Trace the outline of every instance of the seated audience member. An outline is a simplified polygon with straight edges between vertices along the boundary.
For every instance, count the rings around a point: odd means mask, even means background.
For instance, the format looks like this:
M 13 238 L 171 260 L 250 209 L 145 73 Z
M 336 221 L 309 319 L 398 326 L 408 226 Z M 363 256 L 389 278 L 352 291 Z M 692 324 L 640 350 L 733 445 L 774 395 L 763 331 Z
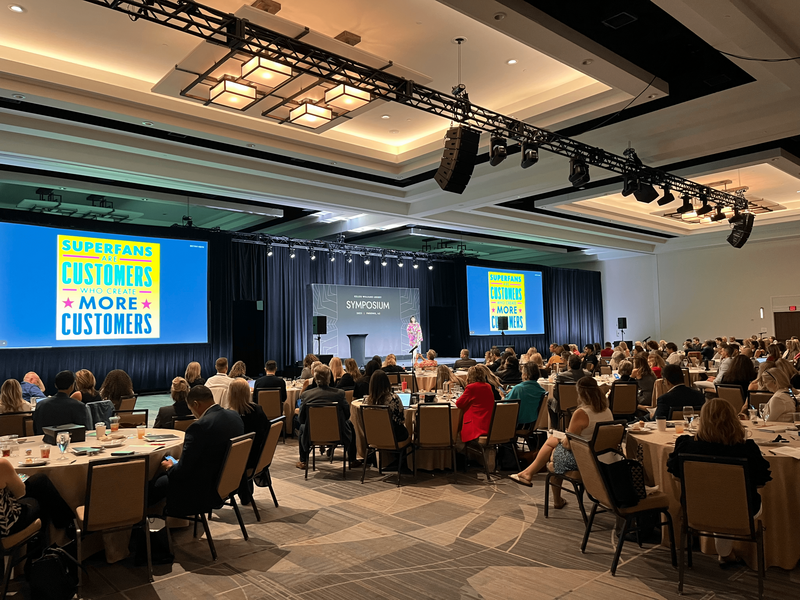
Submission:
M 212 391 L 216 403 L 227 408 L 227 394 L 229 386 L 233 380 L 227 375 L 228 371 L 228 362 L 226 357 L 221 357 L 216 360 L 215 364 L 216 374 L 209 378 L 206 382 L 205 386 Z
M 574 355 L 569 358 L 568 369 L 560 372 L 557 378 L 557 383 L 575 382 L 584 377 L 592 375 L 588 371 L 582 368 L 582 360 L 580 356 Z
M 645 349 L 649 353 L 656 352 L 657 354 L 660 350 L 658 342 L 654 340 L 649 340 L 645 345 Z
M 228 401 L 230 410 L 238 414 L 242 420 L 245 434 L 250 433 L 255 433 L 255 435 L 247 463 L 247 469 L 256 468 L 270 428 L 270 423 L 261 406 L 251 401 L 251 391 L 247 382 L 241 379 L 232 381 L 228 391 Z M 252 489 L 244 475 L 239 488 L 239 495 L 243 504 L 248 505 L 252 499 Z
M 186 402 L 190 387 L 187 381 L 181 377 L 175 377 L 172 382 L 170 393 L 173 403 L 172 405 L 160 407 L 154 425 L 155 428 L 174 429 L 173 417 L 180 416 L 189 416 L 191 412 Z
M 666 362 L 659 352 L 650 352 L 647 359 L 651 369 L 656 378 L 662 378 L 662 370 L 665 365 L 666 367 Z
M 237 361 L 231 368 L 227 376 L 231 379 L 241 379 L 246 381 L 250 379 L 246 374 L 246 364 L 242 361 Z
M 287 397 L 286 384 L 283 378 L 276 376 L 277 364 L 275 360 L 270 360 L 265 363 L 265 375 L 255 381 L 253 388 L 253 393 L 252 398 L 254 403 L 258 404 L 258 390 L 262 389 L 279 389 L 281 404 L 285 402 Z
M 529 361 L 533 353 L 535 353 L 535 348 L 531 347 L 527 352 L 522 354 L 518 357 L 520 366 L 521 367 Z
M 602 348 L 601 344 L 597 343 L 593 343 L 594 350 L 594 354 L 599 357 L 601 356 Z
M 426 359 L 421 361 L 418 359 L 415 365 L 415 367 L 425 370 L 433 370 L 439 365 L 435 359 L 437 355 L 434 349 L 429 349 L 426 355 Z M 381 362 L 378 362 L 379 367 Z
M 518 358 L 511 356 L 506 359 L 506 368 L 500 373 L 498 373 L 500 381 L 503 385 L 516 385 L 522 382 L 522 373 L 520 372 Z
M 57 426 L 69 424 L 84 425 L 88 431 L 94 428 L 89 410 L 83 403 L 70 397 L 74 390 L 75 378 L 71 371 L 60 371 L 55 378 L 56 394 L 37 403 L 36 409 L 33 414 L 34 435 L 43 435 L 43 427 Z
M 385 373 L 404 373 L 405 369 L 402 367 L 397 365 L 396 358 L 396 354 L 388 354 L 381 368 Z
M 500 359 L 500 363 L 498 367 L 493 371 L 499 378 L 506 369 L 506 363 L 508 359 L 513 355 L 505 350 L 501 355 Z
M 337 383 L 336 387 L 339 389 L 348 390 L 355 390 L 356 382 L 362 377 L 356 361 L 352 358 L 347 358 L 345 361 L 345 367 L 346 371 Z
M 564 348 L 561 346 L 557 346 L 553 349 L 551 357 L 548 360 L 546 367 L 552 367 L 556 364 L 562 365 L 564 362 L 562 356 L 564 352 Z
M 605 358 L 609 358 L 613 355 L 614 351 L 611 342 L 606 342 L 605 345 L 604 349 L 601 351 L 600 355 Z
M 766 421 L 793 422 L 793 413 L 797 411 L 795 399 L 790 395 L 790 381 L 784 373 L 778 368 L 773 368 L 765 371 L 762 377 L 765 386 L 773 395 L 767 404 L 766 415 Z
M 300 395 L 308 389 L 312 389 L 316 387 L 316 384 L 313 377 L 304 381 L 301 390 Z M 321 361 L 316 361 L 312 363 L 311 368 L 312 374 L 316 368 L 316 367 L 323 364 Z
M 88 369 L 83 369 L 75 373 L 76 389 L 72 397 L 84 403 L 95 402 L 103 400 L 100 393 L 95 390 L 96 380 L 93 374 Z
M 299 379 L 308 379 L 312 378 L 312 372 L 311 365 L 319 360 L 315 355 L 311 354 L 307 354 L 304 359 L 303 364 L 303 368 Z
M 667 354 L 666 360 L 667 364 L 680 365 L 682 362 L 683 357 L 678 351 L 677 345 L 673 342 L 668 342 L 665 347 Z
M 374 372 L 370 380 L 368 405 L 389 406 L 389 414 L 397 443 L 405 441 L 409 437 L 409 433 L 405 423 L 405 414 L 403 405 L 397 395 L 393 393 L 392 386 L 385 372 L 379 369 Z
M 708 361 L 713 360 L 716 353 L 716 344 L 714 340 L 707 340 L 702 347 L 701 352 L 703 361 Z
M 148 500 L 151 505 L 156 504 L 166 497 L 166 512 L 175 515 L 191 515 L 210 510 L 223 502 L 216 490 L 231 439 L 242 435 L 244 431 L 242 419 L 236 412 L 224 409 L 216 403 L 212 390 L 201 384 L 191 389 L 187 395 L 187 405 L 197 420 L 186 430 L 181 457 L 175 465 L 165 459 L 161 464 L 165 472 L 159 474 L 151 483 Z
M 653 388 L 655 384 L 656 377 L 653 373 L 645 356 L 637 356 L 634 360 L 634 369 L 631 374 L 631 377 L 636 380 L 638 388 L 637 399 L 638 406 L 651 406 L 652 402 Z
M 627 360 L 627 359 L 622 351 L 618 349 L 620 347 L 617 347 L 613 354 L 611 358 L 610 365 L 613 370 L 618 370 L 619 366 L 622 362 Z
M 452 391 L 456 386 L 459 388 L 463 387 L 460 380 L 448 366 L 444 365 L 439 365 L 437 368 L 437 377 L 436 390 L 443 390 L 446 383 L 449 384 Z
M 626 342 L 622 341 L 620 341 L 619 345 L 620 351 L 624 354 L 625 358 L 630 358 L 631 356 L 630 350 L 629 350 Z
M 381 365 L 379 361 L 370 360 L 365 367 L 364 374 L 357 380 L 355 384 L 353 398 L 356 399 L 360 399 L 369 394 L 369 382 L 373 373 L 377 370 L 379 370 Z
M 584 348 L 584 355 L 582 364 L 582 368 L 591 372 L 599 372 L 598 367 L 599 360 L 596 354 L 595 354 L 593 345 L 587 344 Z
M 632 380 L 633 364 L 630 360 L 625 360 L 620 363 L 617 373 L 620 377 L 616 381 L 624 382 L 628 382 Z
M 29 372 L 25 374 L 21 385 L 23 400 L 29 401 L 33 398 L 46 398 L 45 387 L 40 378 L 35 372 Z
M 747 398 L 749 385 L 756 380 L 757 374 L 752 362 L 747 356 L 741 354 L 732 358 L 724 376 L 719 376 L 714 380 L 715 385 L 721 384 L 732 385 L 738 385 L 742 390 L 743 398 Z
M 685 406 L 692 406 L 697 410 L 704 404 L 705 400 L 704 394 L 700 391 L 688 388 L 684 384 L 684 379 L 682 370 L 678 365 L 666 365 L 663 370 L 663 378 L 667 392 L 658 397 L 656 410 L 652 419 L 660 418 L 671 419 L 672 410 L 680 410 Z
M 314 389 L 307 391 L 302 395 L 298 419 L 299 423 L 299 461 L 295 467 L 305 470 L 310 448 L 310 433 L 307 428 L 308 410 L 310 406 L 333 403 L 337 404 L 337 409 L 340 434 L 351 468 L 355 468 L 364 464 L 356 458 L 355 436 L 352 424 L 349 419 L 350 409 L 344 391 L 329 386 L 330 378 L 330 369 L 325 365 L 318 365 L 313 373 L 316 385 Z M 366 365 L 371 377 L 375 370 L 375 363 L 371 361 Z
M 799 372 L 795 368 L 792 363 L 782 358 L 778 358 L 774 363 L 772 368 L 776 368 L 782 371 L 788 380 L 790 380 Z
M 716 397 L 705 403 L 702 408 L 696 435 L 680 435 L 675 442 L 675 449 L 669 456 L 667 463 L 667 471 L 676 477 L 681 476 L 678 455 L 685 454 L 746 459 L 749 487 L 747 491 L 750 509 L 756 517 L 761 511 L 761 497 L 757 490 L 771 480 L 770 464 L 762 455 L 761 448 L 751 439 L 747 439 L 746 431 L 737 418 L 734 410 L 727 402 Z M 734 553 L 732 539 L 714 538 L 720 563 L 737 563 L 737 558 Z M 709 493 L 713 495 L 713 490 L 709 488 Z
M 102 399 L 109 400 L 113 403 L 115 409 L 119 410 L 121 400 L 134 397 L 134 393 L 131 379 L 125 371 L 119 369 L 115 369 L 108 373 L 101 387 L 100 392 Z
M 492 348 L 491 353 L 491 362 L 487 362 L 486 365 L 492 372 L 496 372 L 500 368 L 501 362 L 501 354 L 498 348 Z
M 692 345 L 693 351 L 694 351 L 698 352 L 702 350 L 702 344 L 699 338 L 695 336 L 692 340 Z
M 206 381 L 201 375 L 201 366 L 199 362 L 194 361 L 189 363 L 186 369 L 184 378 L 191 388 L 200 385 L 205 385 Z
M 475 367 L 479 369 L 482 372 L 486 382 L 491 386 L 495 401 L 501 400 L 505 395 L 502 385 L 498 376 L 484 365 L 476 365 Z
M 614 417 L 608 406 L 607 400 L 592 377 L 582 377 L 576 384 L 578 399 L 578 406 L 571 417 L 568 432 L 590 439 L 597 423 L 613 421 Z M 539 451 L 535 459 L 524 471 L 510 476 L 516 482 L 526 486 L 532 486 L 532 477 L 551 461 L 553 465 L 553 471 L 558 475 L 562 475 L 569 471 L 579 470 L 571 451 L 568 438 L 560 440 L 555 436 L 551 436 Z M 566 501 L 562 499 L 560 486 L 557 484 L 552 487 L 554 498 L 553 508 L 560 509 L 566 505 Z
M 548 394 L 538 382 L 540 374 L 537 365 L 530 361 L 522 367 L 522 382 L 514 386 L 506 395 L 506 400 L 520 400 L 520 406 L 517 429 L 525 429 L 536 422 L 543 398 Z
M 454 362 L 454 368 L 457 370 L 463 370 L 467 369 L 472 366 L 478 363 L 469 357 L 469 349 L 462 349 L 460 353 L 460 358 Z
M 335 356 L 330 359 L 329 366 L 331 370 L 332 375 L 331 384 L 332 387 L 337 387 L 338 380 L 343 376 L 345 372 L 342 363 L 341 359 Z
M 31 404 L 23 399 L 22 390 L 20 383 L 13 379 L 9 379 L 4 382 L 0 388 L 0 413 L 30 412 L 32 408 Z
M 462 451 L 464 445 L 488 433 L 494 408 L 495 401 L 491 386 L 485 379 L 485 372 L 477 366 L 473 366 L 468 370 L 467 383 L 463 393 L 456 401 L 456 406 L 463 412 L 463 424 L 459 435 L 460 443 L 457 442 L 457 450 Z

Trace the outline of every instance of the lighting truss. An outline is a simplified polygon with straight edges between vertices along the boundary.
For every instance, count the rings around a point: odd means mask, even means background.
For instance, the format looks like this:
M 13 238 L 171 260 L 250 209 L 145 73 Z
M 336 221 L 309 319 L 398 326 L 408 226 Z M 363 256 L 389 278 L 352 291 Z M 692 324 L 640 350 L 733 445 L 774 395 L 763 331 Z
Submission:
M 189 34 L 206 41 L 252 57 L 258 56 L 291 64 L 294 71 L 311 75 L 338 85 L 343 84 L 371 93 L 373 98 L 399 103 L 442 117 L 478 131 L 491 133 L 521 142 L 534 143 L 541 149 L 572 159 L 579 159 L 592 166 L 623 175 L 631 171 L 631 164 L 626 158 L 470 103 L 466 90 L 455 88 L 452 96 L 386 72 L 391 62 L 381 68 L 375 68 L 312 46 L 297 38 L 292 38 L 191 0 L 84 0 L 128 15 L 131 19 L 148 21 Z M 655 168 L 642 165 L 637 167 L 638 180 L 643 184 L 670 188 L 671 192 L 696 198 L 703 194 L 712 203 L 721 207 L 728 206 L 745 210 L 747 201 L 732 194 L 705 186 Z

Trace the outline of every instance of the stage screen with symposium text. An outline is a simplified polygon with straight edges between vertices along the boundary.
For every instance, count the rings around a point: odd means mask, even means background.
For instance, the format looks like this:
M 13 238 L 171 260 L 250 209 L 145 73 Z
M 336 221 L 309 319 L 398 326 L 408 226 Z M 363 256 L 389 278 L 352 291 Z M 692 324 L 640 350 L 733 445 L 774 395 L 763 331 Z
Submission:
M 15 348 L 201 343 L 207 343 L 208 329 L 207 279 L 208 242 L 127 236 L 7 223 L 0 224 L 0 349 Z
M 366 356 L 394 354 L 408 356 L 409 346 L 406 330 L 412 315 L 419 319 L 419 290 L 415 288 L 402 288 L 312 284 L 313 302 L 313 315 L 327 316 L 327 334 L 321 336 L 321 354 L 331 354 L 343 358 L 350 357 L 350 342 L 347 334 L 368 334 L 366 341 Z M 313 348 L 314 354 L 319 350 L 315 336 Z M 423 341 L 422 347 L 427 349 L 427 341 Z
M 497 335 L 501 332 L 498 327 L 498 316 L 508 316 L 508 328 L 506 335 L 544 334 L 543 290 L 542 273 L 538 271 L 527 271 L 467 266 L 468 311 L 470 335 Z

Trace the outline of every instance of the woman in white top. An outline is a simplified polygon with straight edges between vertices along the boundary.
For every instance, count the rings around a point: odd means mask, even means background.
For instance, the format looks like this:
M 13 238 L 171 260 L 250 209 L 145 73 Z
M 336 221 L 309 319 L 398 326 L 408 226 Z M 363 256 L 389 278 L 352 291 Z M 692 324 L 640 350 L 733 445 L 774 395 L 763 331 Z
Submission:
M 614 419 L 606 398 L 599 388 L 594 378 L 586 376 L 578 380 L 576 387 L 578 398 L 578 406 L 571 418 L 568 432 L 590 439 L 597 423 L 610 421 Z M 567 438 L 560 439 L 554 435 L 550 437 L 539 451 L 533 463 L 523 471 L 509 477 L 522 485 L 532 486 L 531 478 L 552 460 L 554 473 L 558 475 L 578 469 Z M 566 505 L 566 501 L 561 498 L 561 489 L 557 486 L 553 486 L 554 508 L 559 509 Z
M 23 399 L 21 385 L 16 379 L 9 379 L 4 382 L 0 388 L 0 413 L 25 412 L 30 412 L 32 408 L 31 404 Z
M 762 380 L 767 389 L 773 394 L 767 405 L 766 413 L 765 417 L 767 421 L 793 422 L 793 413 L 797 411 L 796 404 L 789 392 L 790 382 L 785 374 L 779 368 L 773 368 L 765 371 L 762 375 Z

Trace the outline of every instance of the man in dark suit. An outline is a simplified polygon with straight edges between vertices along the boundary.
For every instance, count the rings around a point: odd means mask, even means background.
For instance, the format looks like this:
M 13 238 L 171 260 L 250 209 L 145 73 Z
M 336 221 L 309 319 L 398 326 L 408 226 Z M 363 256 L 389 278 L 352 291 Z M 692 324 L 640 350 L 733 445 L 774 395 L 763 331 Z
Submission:
M 472 366 L 476 366 L 477 362 L 469 357 L 469 349 L 462 349 L 460 355 L 460 359 L 454 362 L 454 368 L 458 370 L 464 370 L 468 369 Z
M 284 379 L 276 376 L 277 364 L 275 360 L 268 360 L 265 365 L 266 375 L 256 380 L 253 389 L 253 403 L 258 404 L 258 389 L 280 389 L 280 397 L 282 405 L 286 400 L 287 396 L 286 385 Z
M 168 513 L 189 515 L 207 511 L 220 505 L 222 501 L 217 492 L 217 485 L 231 439 L 244 433 L 243 421 L 237 413 L 223 408 L 215 403 L 213 393 L 205 385 L 198 385 L 190 390 L 187 397 L 187 404 L 197 420 L 186 431 L 180 460 L 174 465 L 168 460 L 161 461 L 165 471 L 150 484 L 149 503 L 156 504 L 166 496 Z
M 329 387 L 331 372 L 329 367 L 325 365 L 318 365 L 313 372 L 313 376 L 316 387 L 312 389 L 308 389 L 303 393 L 299 410 L 299 462 L 295 465 L 300 469 L 305 469 L 310 449 L 310 433 L 307 426 L 309 406 L 330 404 L 335 403 L 337 407 L 340 435 L 352 469 L 362 465 L 361 461 L 357 460 L 354 431 L 350 419 L 350 409 L 344 390 Z
M 658 397 L 656 410 L 652 419 L 661 418 L 671 419 L 672 411 L 681 409 L 685 406 L 693 406 L 697 411 L 701 408 L 705 400 L 704 394 L 700 391 L 688 388 L 684 384 L 684 379 L 682 369 L 677 365 L 668 364 L 662 370 L 662 376 L 666 384 L 667 392 Z
M 500 366 L 502 361 L 501 360 L 501 355 L 499 349 L 495 348 L 492 349 L 492 356 L 493 362 L 487 365 L 491 371 L 496 372 Z
M 74 390 L 75 376 L 71 371 L 60 371 L 55 378 L 55 384 L 57 391 L 55 395 L 39 401 L 33 414 L 34 434 L 43 435 L 43 427 L 57 426 L 71 424 L 84 425 L 88 431 L 94 429 L 90 412 L 86 405 L 79 401 L 70 397 Z

